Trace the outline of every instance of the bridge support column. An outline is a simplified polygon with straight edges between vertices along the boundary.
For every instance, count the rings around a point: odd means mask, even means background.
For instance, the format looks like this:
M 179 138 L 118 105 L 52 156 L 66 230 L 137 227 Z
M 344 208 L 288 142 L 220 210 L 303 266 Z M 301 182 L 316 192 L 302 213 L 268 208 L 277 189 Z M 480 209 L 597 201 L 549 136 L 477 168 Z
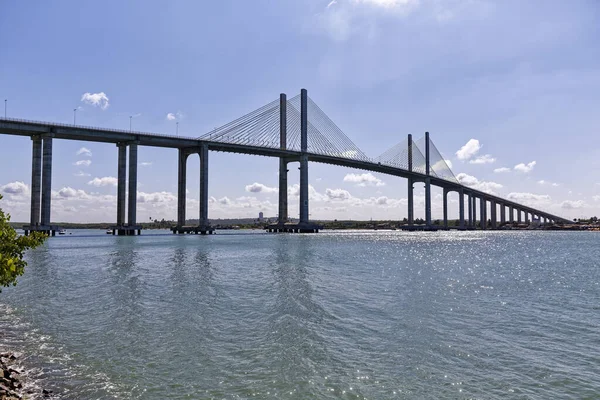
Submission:
M 473 227 L 473 198 L 471 194 L 468 194 L 467 196 L 468 208 L 468 227 L 471 228 Z
M 44 136 L 43 141 L 42 189 L 41 206 L 41 225 L 49 227 L 51 220 L 51 189 L 52 167 L 52 136 Z
M 528 211 L 524 211 L 524 213 L 525 223 L 529 223 L 530 221 L 529 213 Z
M 30 225 L 32 228 L 40 224 L 40 209 L 41 205 L 40 201 L 41 191 L 42 161 L 42 139 L 38 136 L 31 136 L 32 144 L 32 168 L 31 191 Z
M 185 225 L 186 217 L 186 205 L 187 171 L 187 160 L 188 156 L 187 152 L 183 149 L 179 149 L 178 158 L 178 198 L 177 221 L 177 227 L 182 227 Z
M 496 229 L 497 227 L 497 206 L 496 202 L 492 200 L 491 202 L 490 200 L 490 211 L 491 227 L 492 229 Z
M 505 204 L 501 203 L 500 206 L 500 220 L 501 224 L 505 224 L 506 222 L 506 208 Z
M 408 178 L 408 225 L 414 225 L 414 181 L 410 178 Z
M 473 222 L 473 229 L 476 229 L 477 227 L 477 196 L 476 198 L 473 194 L 472 196 L 472 200 Z
M 513 206 L 509 206 L 509 222 L 512 224 L 514 221 L 514 208 Z
M 117 231 L 125 225 L 126 203 L 126 197 L 127 151 L 127 145 L 124 143 L 117 143 L 118 151 L 118 169 L 117 173 L 118 177 L 117 186 Z
M 520 224 L 522 221 L 522 210 L 518 208 L 516 209 L 517 213 L 517 222 Z
M 137 165 L 138 143 L 131 143 L 129 146 L 129 176 L 128 209 L 128 227 L 127 234 L 131 235 L 135 235 L 135 230 L 137 215 L 136 216 L 137 196 Z
M 208 210 L 208 158 L 209 150 L 207 144 L 203 143 L 200 148 L 200 199 L 199 222 L 200 231 L 205 233 L 212 230 L 209 229 Z
M 425 149 L 426 155 L 425 153 L 426 163 L 426 173 L 427 177 L 425 179 L 425 214 L 426 226 L 431 226 L 431 181 L 429 176 L 430 174 L 430 149 L 429 132 L 425 132 Z
M 287 166 L 287 161 L 283 158 L 279 158 L 279 191 L 278 195 L 279 199 L 278 224 L 282 225 L 286 223 L 288 219 L 288 204 L 287 189 L 288 185 L 287 180 L 287 175 L 288 171 Z M 286 94 L 281 93 L 280 96 L 280 149 L 286 150 L 287 144 L 287 103 Z
M 464 213 L 465 209 L 464 204 L 464 191 L 462 187 L 461 187 L 459 191 L 459 228 L 461 229 L 465 229 L 465 217 Z
M 448 193 L 447 189 L 444 188 L 443 191 L 443 225 L 446 230 L 448 227 L 448 210 L 447 197 Z
M 300 200 L 299 209 L 300 224 L 305 224 L 309 222 L 309 201 L 308 160 L 307 149 L 308 145 L 307 130 L 307 91 L 304 89 L 301 90 L 301 150 L 300 167 Z
M 487 202 L 485 198 L 481 196 L 480 203 L 480 225 L 482 230 L 488 229 L 487 228 L 487 211 L 486 213 Z

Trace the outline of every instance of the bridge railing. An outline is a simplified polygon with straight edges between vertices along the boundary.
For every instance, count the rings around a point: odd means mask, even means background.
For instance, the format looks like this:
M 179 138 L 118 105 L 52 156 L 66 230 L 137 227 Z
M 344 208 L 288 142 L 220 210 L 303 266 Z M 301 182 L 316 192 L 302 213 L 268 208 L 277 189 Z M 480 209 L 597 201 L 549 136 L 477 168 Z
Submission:
M 149 136 L 159 136 L 168 138 L 198 140 L 197 138 L 193 137 L 177 135 L 171 135 L 159 133 L 130 130 L 98 127 L 82 125 L 61 123 L 53 122 L 32 120 L 13 118 L 8 118 L 0 117 L 0 122 L 10 122 L 34 124 L 55 127 L 82 129 L 98 131 L 106 131 L 125 134 Z

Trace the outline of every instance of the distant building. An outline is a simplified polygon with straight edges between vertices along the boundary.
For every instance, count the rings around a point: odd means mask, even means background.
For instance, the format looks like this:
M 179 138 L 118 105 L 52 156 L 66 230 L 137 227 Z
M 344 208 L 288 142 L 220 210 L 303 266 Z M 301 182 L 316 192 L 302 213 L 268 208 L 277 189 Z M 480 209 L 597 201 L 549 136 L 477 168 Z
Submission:
M 263 212 L 259 212 L 259 216 L 258 218 L 259 222 L 263 222 L 264 218 L 264 216 Z

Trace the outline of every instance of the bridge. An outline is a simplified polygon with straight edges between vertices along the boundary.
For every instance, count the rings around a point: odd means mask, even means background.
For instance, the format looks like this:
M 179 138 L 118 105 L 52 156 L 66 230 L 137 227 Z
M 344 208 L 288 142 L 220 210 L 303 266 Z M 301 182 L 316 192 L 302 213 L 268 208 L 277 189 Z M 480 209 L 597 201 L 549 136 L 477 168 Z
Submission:
M 494 229 L 507 222 L 528 222 L 535 218 L 547 223 L 563 223 L 569 220 L 460 184 L 426 132 L 423 138 L 414 141 L 410 133 L 405 141 L 391 148 L 375 159 L 368 157 L 349 139 L 309 97 L 306 90 L 302 89 L 300 94 L 290 99 L 284 94 L 262 107 L 204 135 L 196 138 L 5 118 L 0 118 L 0 134 L 28 136 L 32 139 L 32 169 L 30 223 L 24 227 L 25 232 L 40 231 L 53 235 L 58 227 L 51 224 L 52 145 L 55 139 L 116 143 L 118 154 L 117 214 L 113 234 L 124 235 L 140 234 L 141 229 L 136 220 L 138 145 L 178 149 L 178 199 L 177 226 L 172 229 L 174 233 L 194 232 L 204 234 L 214 232 L 208 220 L 208 175 L 210 151 L 247 154 L 279 158 L 279 210 L 277 223 L 267 227 L 272 232 L 317 232 L 321 227 L 309 220 L 309 161 L 381 173 L 406 179 L 408 184 L 408 229 L 448 229 L 448 193 L 457 192 L 459 196 L 459 229 L 485 229 L 489 228 Z M 186 181 L 187 159 L 192 153 L 200 156 L 200 197 L 198 226 L 186 226 Z M 288 223 L 287 165 L 293 162 L 300 163 L 299 222 L 294 224 Z M 425 225 L 421 227 L 414 226 L 414 183 L 423 183 L 425 187 Z M 443 226 L 433 226 L 431 218 L 431 185 L 443 188 Z M 491 215 L 486 215 L 489 202 Z M 468 210 L 465 216 L 465 198 Z

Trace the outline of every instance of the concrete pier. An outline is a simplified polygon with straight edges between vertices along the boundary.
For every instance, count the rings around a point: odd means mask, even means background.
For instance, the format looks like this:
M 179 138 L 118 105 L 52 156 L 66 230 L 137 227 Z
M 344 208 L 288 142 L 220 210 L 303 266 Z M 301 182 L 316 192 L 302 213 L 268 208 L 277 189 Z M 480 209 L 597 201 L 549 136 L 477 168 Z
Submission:
M 32 168 L 31 191 L 30 225 L 32 227 L 38 226 L 40 224 L 41 192 L 42 159 L 42 139 L 38 136 L 31 136 L 32 144 Z
M 464 204 L 464 191 L 461 187 L 461 189 L 459 189 L 459 228 L 461 229 L 465 229 L 465 217 L 464 213 L 465 209 Z
M 513 206 L 509 206 L 509 222 L 512 224 L 514 221 L 514 208 Z
M 432 226 L 431 215 L 431 180 L 429 176 L 430 174 L 430 153 L 429 132 L 425 132 L 425 150 L 426 168 L 425 189 L 425 221 L 427 226 Z
M 117 226 L 121 227 L 125 225 L 126 207 L 126 191 L 127 157 L 127 145 L 124 143 L 117 143 L 118 153 L 118 169 L 117 173 L 118 177 L 117 188 Z
M 505 224 L 506 222 L 506 208 L 505 204 L 501 203 L 500 206 L 500 220 L 501 224 Z
M 480 226 L 482 230 L 488 229 L 487 228 L 487 202 L 485 198 L 481 196 L 480 203 Z
M 497 227 L 497 206 L 496 202 L 492 200 L 491 202 L 490 200 L 490 224 L 492 229 L 496 229 Z
M 51 190 L 52 168 L 52 137 L 48 135 L 43 137 L 43 144 L 42 187 L 41 210 L 41 225 L 45 226 L 49 226 L 51 221 Z
M 448 203 L 447 205 L 448 199 L 447 200 L 448 195 L 448 191 L 445 187 L 443 190 L 443 198 L 442 196 L 443 204 L 443 226 L 446 230 L 448 227 Z
M 409 227 L 414 225 L 414 181 L 411 177 L 407 179 L 408 185 L 408 211 L 407 209 L 408 217 L 407 219 Z M 413 170 L 413 147 L 412 134 L 408 134 L 407 153 L 408 151 L 408 169 L 411 173 Z
M 474 220 L 473 213 L 473 198 L 471 194 L 469 194 L 467 195 L 468 209 L 468 228 L 471 229 L 475 226 L 474 225 L 473 220 Z
M 279 202 L 278 207 L 278 223 L 282 225 L 286 223 L 288 219 L 288 201 L 287 192 L 288 182 L 287 175 L 288 171 L 287 164 L 288 164 L 286 159 L 280 156 L 279 161 L 279 185 L 278 198 Z M 281 93 L 280 96 L 280 149 L 286 150 L 287 146 L 287 101 L 286 94 Z
M 308 127 L 307 114 L 307 93 L 306 89 L 301 89 L 301 146 L 300 169 L 300 181 L 299 218 L 301 224 L 307 224 L 309 221 L 309 202 L 308 159 L 307 150 L 308 152 L 308 136 L 307 131 Z
M 517 222 L 520 224 L 522 221 L 522 213 L 521 209 L 518 208 L 516 209 L 517 213 Z
M 209 161 L 208 157 L 209 153 L 208 145 L 205 143 L 200 146 L 200 199 L 199 222 L 199 226 L 201 234 L 210 233 L 212 229 L 210 226 L 208 218 L 208 202 L 209 198 L 208 193 L 208 173 Z
M 182 149 L 178 149 L 178 197 L 177 220 L 177 227 L 182 227 L 185 225 L 186 217 L 186 179 L 187 161 L 188 155 L 186 151 Z

